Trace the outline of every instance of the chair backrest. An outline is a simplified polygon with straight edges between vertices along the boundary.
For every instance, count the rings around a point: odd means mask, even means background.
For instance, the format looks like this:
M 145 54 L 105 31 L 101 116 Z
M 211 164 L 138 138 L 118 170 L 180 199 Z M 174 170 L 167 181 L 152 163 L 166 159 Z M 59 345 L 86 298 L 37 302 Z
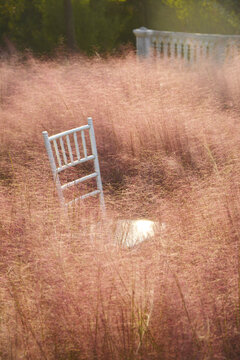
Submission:
M 59 198 L 62 206 L 65 207 L 70 205 L 80 200 L 82 200 L 91 196 L 99 195 L 101 208 L 104 213 L 105 211 L 105 207 L 103 191 L 99 164 L 92 118 L 88 118 L 88 124 L 83 126 L 66 131 L 49 137 L 47 131 L 42 132 L 44 139 L 46 149 L 50 163 L 53 176 L 57 189 Z M 87 162 L 88 161 L 93 161 L 94 165 L 94 172 L 82 177 L 62 185 L 60 180 L 59 173 L 66 169 L 73 167 L 79 164 Z M 66 202 L 64 194 L 64 190 L 93 178 L 96 178 L 96 185 L 97 189 L 75 198 L 72 201 Z M 88 153 L 86 142 L 85 132 L 89 132 L 89 135 L 91 147 L 91 154 Z M 79 140 L 81 145 L 82 151 L 80 151 Z

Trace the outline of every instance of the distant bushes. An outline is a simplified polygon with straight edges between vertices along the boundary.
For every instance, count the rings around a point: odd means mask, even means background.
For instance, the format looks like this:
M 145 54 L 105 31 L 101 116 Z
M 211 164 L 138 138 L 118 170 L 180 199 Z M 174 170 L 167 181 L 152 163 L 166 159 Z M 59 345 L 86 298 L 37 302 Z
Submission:
M 132 32 L 133 29 L 142 26 L 159 30 L 194 32 L 234 34 L 239 33 L 239 4 L 230 0 L 222 2 L 210 0 L 205 2 L 200 1 L 144 0 L 72 0 L 72 4 L 74 17 L 74 24 L 69 20 L 75 33 L 76 45 L 76 50 L 88 55 L 116 53 L 122 52 L 125 46 L 135 45 L 135 38 Z M 6 0 L 0 4 L 0 40 L 1 48 L 11 53 L 17 50 L 23 51 L 27 50 L 39 55 L 45 54 L 65 53 L 68 35 L 67 24 L 68 13 L 64 5 L 68 0 L 24 0 L 20 1 L 12 0 Z

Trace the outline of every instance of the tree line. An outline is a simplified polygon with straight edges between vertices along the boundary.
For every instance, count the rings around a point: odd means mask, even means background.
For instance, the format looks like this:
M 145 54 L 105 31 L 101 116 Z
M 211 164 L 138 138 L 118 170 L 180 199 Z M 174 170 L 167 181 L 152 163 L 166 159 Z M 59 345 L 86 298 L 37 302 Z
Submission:
M 89 54 L 114 52 L 126 44 L 134 44 L 135 40 L 132 30 L 141 26 L 159 30 L 195 32 L 230 34 L 240 34 L 240 0 L 0 0 L 0 48 L 6 48 L 11 44 L 20 50 L 29 49 L 37 54 L 49 53 L 62 48 Z

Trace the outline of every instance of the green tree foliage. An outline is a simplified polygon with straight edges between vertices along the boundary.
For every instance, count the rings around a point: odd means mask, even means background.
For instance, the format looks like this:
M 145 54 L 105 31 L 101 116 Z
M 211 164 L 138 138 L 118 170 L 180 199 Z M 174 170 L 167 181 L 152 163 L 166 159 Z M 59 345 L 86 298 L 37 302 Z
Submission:
M 70 0 L 64 0 L 64 12 L 65 16 L 66 36 L 66 42 L 69 49 L 74 50 L 76 49 L 76 41 L 75 28 L 73 10 L 72 1 Z
M 196 32 L 230 34 L 235 34 L 240 32 L 240 19 L 237 13 L 237 1 L 229 0 L 163 0 L 164 3 L 170 7 L 174 8 L 177 16 L 181 23 L 180 25 L 181 31 Z
M 75 17 L 75 25 L 78 47 L 83 50 L 91 53 L 97 52 L 110 51 L 118 46 L 121 41 L 120 37 L 122 30 L 126 27 L 127 16 L 124 12 L 123 1 L 100 0 L 94 0 L 84 1 L 74 0 L 73 2 Z
M 64 35 L 64 14 L 62 2 L 57 0 L 5 0 L 0 6 L 0 28 L 2 36 L 2 42 L 4 42 L 4 38 L 7 37 L 21 49 L 25 49 L 28 48 L 38 52 L 48 52 L 61 41 Z
M 214 33 L 240 33 L 240 0 L 234 0 L 0 0 L 0 43 L 4 46 L 7 38 L 20 49 L 28 48 L 37 53 L 48 53 L 65 44 L 72 48 L 76 46 L 79 50 L 89 54 L 97 52 L 110 52 L 121 44 L 135 41 L 132 29 L 142 26 L 161 30 Z

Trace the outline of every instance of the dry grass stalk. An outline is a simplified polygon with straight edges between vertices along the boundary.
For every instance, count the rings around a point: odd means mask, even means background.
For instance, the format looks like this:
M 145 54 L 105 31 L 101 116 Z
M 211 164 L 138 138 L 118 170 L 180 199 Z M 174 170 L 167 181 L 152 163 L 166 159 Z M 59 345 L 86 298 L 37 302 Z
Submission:
M 140 63 L 131 54 L 123 59 L 76 59 L 42 62 L 32 58 L 23 64 L 16 61 L 0 63 L 1 88 L 0 93 L 1 144 L 0 157 L 0 195 L 2 205 L 0 211 L 1 255 L 0 358 L 5 359 L 177 359 L 240 359 L 239 335 L 240 296 L 239 291 L 239 224 L 240 219 L 239 162 L 239 92 L 240 69 L 237 61 L 217 70 L 207 66 L 191 71 L 162 63 Z M 51 134 L 84 124 L 88 115 L 93 117 L 109 218 L 147 218 L 168 224 L 165 232 L 131 250 L 121 249 L 113 244 L 113 227 L 111 221 L 92 236 L 91 229 L 98 215 L 93 202 L 74 210 L 67 221 L 59 208 L 41 134 L 44 129 Z

